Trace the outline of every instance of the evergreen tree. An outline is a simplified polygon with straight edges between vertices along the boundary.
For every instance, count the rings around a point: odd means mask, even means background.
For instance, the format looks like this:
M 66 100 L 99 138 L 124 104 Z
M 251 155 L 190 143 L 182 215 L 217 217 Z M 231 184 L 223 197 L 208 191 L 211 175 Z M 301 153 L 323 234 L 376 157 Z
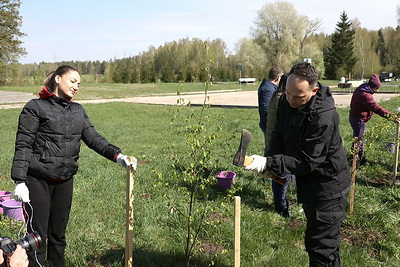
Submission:
M 351 73 L 354 66 L 357 61 L 357 59 L 354 54 L 354 42 L 355 30 L 352 26 L 352 23 L 348 19 L 347 15 L 344 10 L 340 16 L 340 21 L 336 24 L 337 27 L 335 33 L 333 33 L 331 46 L 327 50 L 324 56 L 326 72 L 326 78 L 331 79 L 338 79 L 338 76 L 345 75 Z
M 387 65 L 386 58 L 386 51 L 385 42 L 382 30 L 381 28 L 378 32 L 378 43 L 377 47 L 376 52 L 378 56 L 381 66 L 384 67 Z

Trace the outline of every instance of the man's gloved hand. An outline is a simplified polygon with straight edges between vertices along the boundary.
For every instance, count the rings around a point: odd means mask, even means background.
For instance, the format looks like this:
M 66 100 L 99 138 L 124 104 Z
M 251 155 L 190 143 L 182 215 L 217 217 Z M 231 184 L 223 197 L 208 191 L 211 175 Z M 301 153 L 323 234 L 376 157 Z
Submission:
M 137 159 L 135 157 L 131 156 L 124 155 L 119 153 L 116 159 L 116 160 L 118 164 L 125 168 L 129 166 L 131 166 L 136 172 L 137 164 Z
M 21 183 L 17 184 L 15 189 L 14 192 L 14 199 L 21 202 L 30 202 L 29 193 L 29 191 L 25 183 Z
M 266 168 L 267 158 L 262 156 L 257 155 L 253 155 L 249 157 L 253 159 L 253 160 L 251 164 L 245 167 L 246 170 L 251 170 L 259 172 L 262 172 L 266 170 Z

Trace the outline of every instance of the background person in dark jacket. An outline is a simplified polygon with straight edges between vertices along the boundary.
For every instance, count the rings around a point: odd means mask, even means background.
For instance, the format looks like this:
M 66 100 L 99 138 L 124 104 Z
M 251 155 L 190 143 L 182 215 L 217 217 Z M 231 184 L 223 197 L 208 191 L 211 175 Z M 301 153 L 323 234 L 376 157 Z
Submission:
M 351 180 L 345 151 L 342 145 L 342 139 L 339 133 L 339 116 L 335 109 L 333 97 L 329 88 L 317 82 L 318 76 L 314 67 L 306 61 L 295 65 L 292 69 L 288 78 L 284 97 L 279 101 L 277 121 L 270 145 L 269 156 L 263 157 L 255 155 L 251 156 L 254 160 L 246 169 L 260 172 L 269 171 L 276 173 L 293 173 L 296 177 L 296 182 L 298 202 L 303 203 L 303 207 L 307 220 L 307 226 L 305 234 L 305 246 L 309 256 L 310 266 L 340 266 L 339 247 L 340 224 L 345 218 L 347 198 Z
M 378 74 L 373 74 L 368 82 L 369 83 L 364 83 L 357 88 L 353 93 L 350 105 L 349 121 L 352 127 L 353 131 L 353 137 L 358 137 L 358 154 L 359 164 L 363 165 L 367 163 L 367 160 L 365 156 L 365 143 L 363 137 L 366 131 L 366 124 L 371 118 L 374 113 L 378 114 L 378 115 L 387 119 L 392 118 L 392 113 L 385 109 L 380 106 L 373 98 L 373 94 L 377 92 L 381 86 L 381 84 Z M 397 121 L 393 118 L 395 122 Z M 353 145 L 354 148 L 354 142 Z
M 264 139 L 266 137 L 267 121 L 267 117 L 268 109 L 271 98 L 273 94 L 277 89 L 280 79 L 283 74 L 283 72 L 280 68 L 276 67 L 272 67 L 269 71 L 268 75 L 268 79 L 263 79 L 263 80 L 258 89 L 258 107 L 260 119 L 259 125 L 261 129 L 264 134 Z M 268 144 L 265 139 L 265 149 L 267 148 Z
M 14 194 L 15 199 L 24 202 L 24 209 L 27 213 L 27 233 L 38 231 L 44 243 L 47 237 L 47 258 L 49 266 L 65 266 L 64 253 L 66 244 L 65 233 L 71 207 L 74 176 L 78 169 L 78 162 L 81 139 L 87 146 L 108 159 L 119 163 L 123 167 L 130 165 L 136 169 L 136 160 L 121 154 L 121 150 L 110 143 L 96 131 L 84 109 L 80 104 L 71 101 L 72 97 L 78 92 L 80 83 L 80 75 L 75 68 L 63 65 L 47 76 L 43 90 L 39 93 L 40 98 L 29 101 L 23 109 L 19 117 L 18 129 L 16 137 L 15 153 L 12 168 L 12 179 L 17 183 Z M 46 245 L 41 250 L 29 253 L 30 266 L 44 266 Z

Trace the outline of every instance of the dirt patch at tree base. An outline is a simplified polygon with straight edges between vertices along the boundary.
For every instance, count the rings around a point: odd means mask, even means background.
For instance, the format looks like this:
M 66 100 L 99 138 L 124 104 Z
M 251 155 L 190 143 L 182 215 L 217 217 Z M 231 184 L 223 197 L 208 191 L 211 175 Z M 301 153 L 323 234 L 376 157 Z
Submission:
M 205 255 L 209 257 L 211 257 L 222 252 L 224 249 L 224 247 L 220 244 L 213 243 L 209 242 L 204 242 L 196 247 L 197 249 Z
M 380 233 L 367 230 L 360 229 L 355 226 L 347 225 L 343 224 L 341 230 L 341 239 L 345 242 L 354 246 L 361 247 L 366 247 L 371 245 L 371 243 L 374 243 L 384 239 L 386 237 Z
M 298 230 L 306 224 L 302 221 L 297 219 L 293 219 L 289 221 L 288 224 L 289 229 L 296 230 Z

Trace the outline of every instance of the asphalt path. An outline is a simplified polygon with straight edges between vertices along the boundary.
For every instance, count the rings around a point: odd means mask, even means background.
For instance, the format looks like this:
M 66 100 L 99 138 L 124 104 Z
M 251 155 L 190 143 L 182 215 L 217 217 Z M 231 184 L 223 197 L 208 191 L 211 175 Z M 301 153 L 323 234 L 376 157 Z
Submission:
M 255 108 L 258 106 L 257 91 L 251 91 L 227 90 L 229 91 L 214 91 L 209 93 L 207 103 L 213 106 L 228 107 Z M 126 98 L 107 99 L 85 100 L 77 100 L 76 102 L 83 104 L 117 102 L 125 102 L 149 104 L 170 105 L 177 105 L 178 96 L 174 95 L 159 95 L 157 96 L 142 96 Z M 15 108 L 22 108 L 26 102 L 38 96 L 32 94 L 20 92 L 12 92 L 0 91 L 0 109 Z M 195 92 L 181 96 L 185 104 L 200 105 L 204 103 L 204 93 L 199 92 Z M 334 93 L 333 96 L 337 107 L 345 107 L 349 106 L 352 94 L 350 93 Z M 400 96 L 400 93 L 375 93 L 374 97 L 376 101 L 388 100 L 394 97 Z

